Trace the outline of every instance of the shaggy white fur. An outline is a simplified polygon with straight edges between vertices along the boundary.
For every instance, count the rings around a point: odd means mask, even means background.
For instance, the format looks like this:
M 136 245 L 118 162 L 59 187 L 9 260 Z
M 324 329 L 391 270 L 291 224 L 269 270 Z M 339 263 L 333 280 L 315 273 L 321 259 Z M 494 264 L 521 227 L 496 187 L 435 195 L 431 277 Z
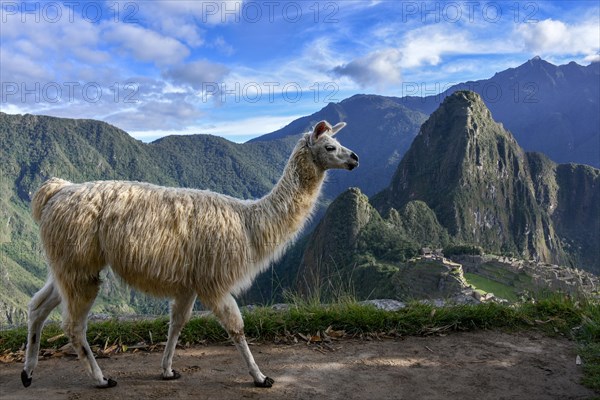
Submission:
M 341 122 L 334 127 L 322 120 L 311 132 L 304 135 L 293 150 L 282 177 L 270 193 L 258 200 L 241 200 L 208 191 L 162 187 L 146 183 L 119 181 L 101 181 L 76 184 L 55 178 L 46 181 L 35 194 L 32 202 L 33 218 L 39 223 L 42 242 L 50 268 L 47 284 L 33 297 L 29 307 L 29 329 L 25 366 L 21 376 L 24 385 L 29 387 L 37 360 L 42 326 L 50 311 L 63 301 L 63 327 L 79 357 L 98 387 L 114 387 L 117 382 L 105 378 L 94 358 L 86 338 L 87 316 L 98 291 L 100 272 L 108 265 L 128 284 L 147 293 L 173 298 L 169 335 L 162 362 L 162 379 L 175 379 L 180 376 L 172 367 L 172 359 L 181 329 L 189 319 L 196 296 L 213 311 L 240 351 L 257 386 L 270 387 L 274 381 L 261 373 L 255 362 L 244 337 L 242 317 L 233 296 L 251 285 L 255 276 L 281 255 L 311 215 L 325 177 L 325 170 L 333 168 L 352 169 L 358 165 L 358 158 L 354 153 L 340 145 L 332 136 L 346 125 Z

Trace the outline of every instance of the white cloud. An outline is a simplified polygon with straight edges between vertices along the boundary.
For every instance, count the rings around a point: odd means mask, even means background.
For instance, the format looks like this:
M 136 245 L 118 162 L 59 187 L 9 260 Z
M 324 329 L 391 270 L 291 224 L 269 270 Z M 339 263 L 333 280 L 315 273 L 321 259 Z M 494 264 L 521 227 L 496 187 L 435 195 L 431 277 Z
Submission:
M 229 89 L 237 84 L 243 86 L 247 84 L 274 85 L 274 92 L 279 92 L 286 85 L 300 86 L 309 94 L 316 83 L 331 83 L 331 70 L 340 64 L 340 56 L 332 50 L 329 38 L 321 37 L 310 42 L 302 44 L 302 48 L 295 54 L 291 54 L 285 58 L 266 60 L 264 64 L 257 63 L 251 67 L 239 64 L 232 65 L 231 70 L 224 82 Z M 269 90 L 265 87 L 265 91 Z
M 205 32 L 216 25 L 240 21 L 243 4 L 241 0 L 200 1 L 196 0 L 153 0 L 135 3 L 137 7 L 136 11 L 149 28 L 166 36 L 175 38 L 193 48 L 200 47 L 206 45 Z
M 79 59 L 91 65 L 99 65 L 107 63 L 112 59 L 109 53 L 104 51 L 94 50 L 93 48 L 85 47 L 79 47 L 72 50 L 73 54 Z
M 183 61 L 190 53 L 189 49 L 179 41 L 170 37 L 164 36 L 151 30 L 141 27 L 129 24 L 111 24 L 104 36 L 104 38 L 130 53 L 138 60 L 153 62 L 159 65 L 168 65 L 177 64 Z
M 416 71 L 420 74 L 428 74 L 427 69 L 422 67 L 435 66 L 439 69 L 443 62 L 445 56 L 501 54 L 512 53 L 514 49 L 514 45 L 505 39 L 486 31 L 489 27 L 473 27 L 469 30 L 456 25 L 437 24 L 423 26 L 402 32 L 398 25 L 374 27 L 370 37 L 363 40 L 363 46 L 373 50 L 373 43 L 380 43 L 380 47 L 344 65 L 338 65 L 332 71 L 339 76 L 348 76 L 362 88 L 367 87 L 376 87 L 379 91 L 399 84 L 402 79 Z M 473 64 L 466 62 L 461 65 L 455 63 L 452 70 L 444 72 L 458 73 L 462 70 L 473 70 Z M 472 31 L 478 32 L 473 35 Z
M 221 36 L 218 36 L 211 45 L 210 47 L 212 47 L 222 54 L 229 56 L 234 55 L 235 51 L 234 47 L 230 44 Z
M 2 106 L 0 110 L 1 111 L 8 114 L 25 114 L 30 113 L 30 111 L 28 107 L 24 106 L 20 106 L 12 104 L 2 104 Z
M 2 59 L 3 76 L 24 81 L 38 80 L 43 76 L 38 72 L 43 69 L 49 71 L 45 78 L 53 81 L 66 79 L 64 66 L 70 64 L 79 66 L 74 71 L 80 70 L 82 65 L 95 65 L 107 62 L 108 54 L 98 49 L 100 41 L 100 26 L 77 18 L 71 20 L 66 17 L 50 23 L 43 18 L 36 22 L 35 18 L 28 18 L 23 21 L 18 14 L 4 16 L 2 23 L 2 49 L 6 51 L 7 56 Z M 7 64 L 20 64 L 24 68 L 10 69 Z M 78 80 L 77 75 L 67 77 L 71 81 Z
M 287 69 L 294 64 L 300 67 L 295 69 L 309 69 L 313 71 L 312 74 L 316 72 L 327 73 L 334 67 L 339 65 L 340 59 L 340 54 L 333 49 L 332 39 L 325 37 L 321 37 L 305 45 L 299 60 L 293 60 L 284 68 Z
M 400 83 L 401 79 L 400 68 L 400 62 L 402 58 L 400 51 L 396 49 L 388 48 L 389 49 L 378 50 L 368 54 L 363 57 L 355 59 L 348 63 L 334 68 L 333 72 L 339 76 L 347 76 L 357 83 L 362 87 L 372 87 L 383 88 L 388 85 L 394 85 Z
M 166 70 L 162 76 L 177 84 L 184 85 L 188 85 L 197 90 L 201 89 L 204 83 L 221 83 L 224 77 L 229 73 L 229 69 L 224 65 L 215 63 L 205 60 L 200 60 L 176 66 Z
M 592 54 L 587 56 L 586 56 L 583 61 L 587 63 L 598 62 L 600 62 L 600 54 Z
M 145 101 L 138 106 L 120 110 L 116 113 L 106 116 L 104 120 L 121 128 L 127 131 L 133 130 L 138 131 L 143 131 L 149 129 L 181 130 L 186 128 L 204 114 L 192 104 L 186 102 L 185 95 L 177 94 L 172 94 L 157 100 L 149 100 Z
M 402 67 L 409 68 L 419 67 L 423 65 L 438 65 L 442 60 L 442 56 L 446 54 L 472 54 L 484 50 L 476 43 L 471 40 L 467 31 L 454 28 L 449 29 L 441 25 L 427 26 L 410 31 L 402 38 L 401 48 L 403 56 L 402 61 Z
M 201 127 L 203 133 L 213 134 L 221 136 L 241 136 L 254 137 L 261 134 L 269 133 L 282 128 L 296 119 L 302 117 L 302 115 L 288 115 L 284 116 L 262 116 L 243 119 L 232 121 L 221 122 L 208 126 Z
M 262 99 L 271 102 L 286 101 L 284 97 L 294 97 L 299 88 L 303 99 L 319 97 L 319 101 L 324 101 L 324 105 L 329 101 L 338 101 L 342 99 L 334 96 L 340 89 L 336 82 L 332 82 L 331 70 L 340 64 L 339 55 L 332 51 L 328 39 L 321 38 L 303 45 L 299 54 L 282 59 L 266 60 L 268 62 L 263 65 L 259 64 L 252 67 L 236 64 L 231 66 L 231 71 L 225 76 L 222 82 L 226 91 L 234 91 L 243 98 L 247 95 L 251 98 L 254 94 L 253 88 L 259 87 L 262 94 Z M 226 99 L 233 99 L 235 94 L 226 95 Z
M 0 70 L 0 77 L 3 82 L 16 82 L 20 84 L 33 81 L 38 82 L 51 79 L 52 73 L 42 64 L 37 62 L 26 55 L 17 53 L 10 51 L 10 48 L 3 46 L 0 50 L 0 58 L 2 61 L 2 67 Z
M 201 32 L 197 25 L 192 22 L 185 21 L 181 18 L 173 17 L 167 17 L 158 19 L 159 29 L 164 35 L 172 36 L 184 42 L 191 47 L 197 47 L 204 44 L 204 40 L 201 34 Z
M 523 24 L 519 26 L 515 29 L 515 40 L 521 49 L 541 55 L 574 54 L 580 54 L 592 57 L 598 54 L 600 46 L 600 25 L 597 20 L 582 21 L 580 24 L 570 25 L 558 20 L 547 19 L 537 23 Z
M 545 13 L 561 19 L 514 25 L 511 14 L 497 24 L 481 21 L 470 24 L 429 23 L 417 20 L 402 22 L 392 14 L 398 5 L 380 1 L 339 3 L 340 24 L 274 25 L 265 26 L 276 36 L 280 29 L 297 29 L 289 46 L 252 58 L 239 43 L 270 49 L 274 42 L 270 38 L 258 33 L 251 43 L 233 35 L 234 31 L 255 35 L 255 26 L 244 26 L 243 3 L 239 1 L 152 0 L 135 3 L 137 24 L 104 19 L 97 23 L 89 23 L 76 12 L 74 22 L 66 16 L 56 23 L 22 23 L 19 14 L 2 25 L 1 70 L 2 80 L 27 84 L 57 82 L 97 83 L 105 93 L 98 103 L 86 102 L 78 89 L 74 101 L 57 104 L 35 103 L 32 96 L 1 105 L 12 110 L 26 109 L 30 112 L 41 112 L 68 117 L 79 116 L 108 120 L 128 130 L 151 133 L 146 136 L 161 136 L 167 133 L 210 133 L 232 137 L 251 136 L 275 130 L 296 117 L 255 117 L 263 110 L 276 108 L 278 113 L 297 114 L 314 112 L 330 101 L 337 101 L 366 87 L 380 94 L 397 95 L 403 81 L 423 83 L 457 81 L 486 77 L 509 66 L 516 66 L 536 53 L 550 60 L 589 62 L 600 60 L 598 45 L 600 34 L 596 8 L 587 14 Z M 111 89 L 116 81 L 121 85 L 131 82 L 139 84 L 135 104 L 114 101 Z M 226 101 L 209 102 L 198 93 L 204 82 L 222 83 L 227 88 Z M 301 88 L 303 96 L 300 102 L 291 104 L 280 94 L 287 83 Z M 215 125 L 197 125 L 202 122 L 226 119 L 225 114 L 243 120 Z M 262 99 L 255 104 L 246 99 L 253 98 L 255 86 L 262 90 Z M 263 24 L 267 22 L 267 6 L 261 4 Z M 231 26 L 238 16 L 242 21 L 239 26 Z M 122 19 L 128 10 L 121 3 Z M 308 10 L 303 21 L 313 20 Z M 213 97 L 217 100 L 224 97 L 217 92 Z M 382 19 L 374 17 L 380 8 Z M 139 69 L 140 62 L 148 62 Z

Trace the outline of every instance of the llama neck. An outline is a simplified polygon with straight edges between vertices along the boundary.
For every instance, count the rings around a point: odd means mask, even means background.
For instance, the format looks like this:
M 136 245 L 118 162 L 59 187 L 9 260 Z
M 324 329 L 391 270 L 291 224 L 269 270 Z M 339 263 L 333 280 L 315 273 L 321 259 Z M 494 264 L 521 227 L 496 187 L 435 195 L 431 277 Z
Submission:
M 253 238 L 255 254 L 260 260 L 270 258 L 272 253 L 280 249 L 298 233 L 310 217 L 312 213 L 321 189 L 326 173 L 315 166 L 308 148 L 301 142 L 294 150 L 287 164 L 282 177 L 271 192 L 254 204 L 250 234 Z

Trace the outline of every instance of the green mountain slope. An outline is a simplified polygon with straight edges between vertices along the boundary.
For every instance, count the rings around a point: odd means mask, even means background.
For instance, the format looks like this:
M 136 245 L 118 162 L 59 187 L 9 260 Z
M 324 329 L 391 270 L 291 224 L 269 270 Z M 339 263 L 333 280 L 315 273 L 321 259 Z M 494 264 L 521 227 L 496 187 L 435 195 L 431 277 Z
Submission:
M 160 160 L 162 171 L 177 182 L 177 186 L 200 188 L 204 188 L 242 198 L 257 198 L 268 192 L 279 178 L 291 151 L 296 143 L 296 138 L 287 138 L 267 143 L 234 143 L 220 137 L 207 135 L 190 135 L 188 136 L 171 136 L 160 139 L 147 145 L 156 161 Z

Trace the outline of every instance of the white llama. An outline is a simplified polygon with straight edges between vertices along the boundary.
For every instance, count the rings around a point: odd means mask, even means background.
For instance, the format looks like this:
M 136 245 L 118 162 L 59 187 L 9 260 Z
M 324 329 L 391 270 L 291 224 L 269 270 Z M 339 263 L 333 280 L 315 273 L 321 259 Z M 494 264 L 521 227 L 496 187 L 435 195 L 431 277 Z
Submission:
M 115 380 L 105 378 L 94 357 L 86 338 L 87 316 L 99 289 L 99 274 L 107 265 L 132 287 L 154 295 L 172 298 L 168 338 L 162 361 L 162 378 L 167 380 L 180 378 L 180 374 L 172 369 L 172 360 L 181 329 L 188 320 L 196 297 L 214 312 L 242 355 L 256 386 L 271 387 L 274 381 L 262 373 L 255 362 L 245 339 L 241 314 L 233 296 L 248 288 L 255 277 L 281 255 L 287 246 L 296 236 L 312 213 L 328 169 L 353 169 L 359 164 L 356 154 L 339 144 L 333 137 L 346 123 L 339 123 L 333 127 L 326 121 L 322 121 L 300 139 L 289 159 L 282 177 L 269 194 L 258 200 L 241 200 L 208 191 L 179 188 L 167 188 L 140 182 L 102 181 L 75 184 L 56 178 L 46 181 L 34 195 L 32 203 L 33 217 L 39 225 L 44 251 L 50 266 L 47 283 L 32 299 L 29 305 L 29 319 L 25 366 L 20 378 L 26 388 L 31 384 L 33 371 L 37 364 L 42 327 L 50 311 L 63 302 L 63 328 L 83 364 L 98 388 L 115 387 Z

